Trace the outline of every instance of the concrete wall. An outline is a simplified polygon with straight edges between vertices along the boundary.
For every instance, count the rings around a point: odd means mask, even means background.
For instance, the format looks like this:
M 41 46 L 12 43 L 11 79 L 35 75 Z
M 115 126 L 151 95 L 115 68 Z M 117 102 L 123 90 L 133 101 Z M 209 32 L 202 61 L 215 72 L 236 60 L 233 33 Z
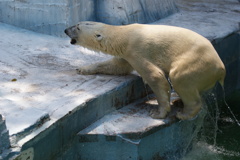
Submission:
M 5 121 L 1 114 L 0 115 L 0 154 L 6 149 L 10 147 L 9 137 L 8 130 L 6 128 Z
M 236 32 L 238 33 L 234 33 L 223 39 L 213 41 L 213 44 L 219 55 L 223 61 L 225 65 L 227 73 L 225 80 L 224 88 L 226 96 L 227 103 L 231 106 L 231 108 L 238 117 L 239 115 L 240 109 L 239 105 L 240 101 L 239 97 L 240 95 L 240 32 Z M 220 88 L 220 93 L 222 96 L 222 91 Z
M 93 21 L 97 21 L 104 22 L 110 24 L 118 24 L 143 23 L 147 23 L 152 22 L 167 16 L 178 11 L 173 0 L 56 0 L 51 0 L 47 1 L 43 0 L 5 0 L 0 2 L 0 22 L 1 22 L 17 26 L 23 28 L 46 34 L 54 35 L 59 36 L 64 36 L 63 30 L 68 27 L 80 21 L 88 20 Z
M 174 0 L 96 0 L 96 20 L 102 22 L 104 22 L 110 24 L 114 24 L 121 25 L 133 23 L 150 23 L 172 14 L 177 11 L 176 4 L 175 6 Z
M 6 0 L 4 1 L 0 1 L 0 21 L 9 24 L 13 25 L 45 34 L 58 35 L 58 36 L 63 35 L 63 30 L 67 26 L 76 22 L 79 20 L 94 20 L 93 10 L 94 8 L 93 0 L 86 0 L 88 1 L 82 0 L 51 0 L 47 1 L 43 0 Z

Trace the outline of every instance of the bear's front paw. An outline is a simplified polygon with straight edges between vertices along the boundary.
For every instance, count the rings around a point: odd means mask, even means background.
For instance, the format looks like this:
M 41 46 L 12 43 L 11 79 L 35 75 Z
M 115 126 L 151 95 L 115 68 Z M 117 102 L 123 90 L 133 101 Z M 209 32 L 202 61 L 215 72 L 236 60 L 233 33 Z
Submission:
M 78 75 L 79 74 L 84 74 L 85 72 L 84 73 L 82 69 L 76 69 Z
M 76 69 L 77 73 L 83 75 L 90 75 L 95 74 L 91 69 L 87 68 L 78 68 L 80 69 Z
M 166 118 L 167 114 L 167 110 L 166 112 L 165 110 L 159 111 L 159 109 L 152 109 L 150 112 L 150 116 L 154 119 L 162 119 Z

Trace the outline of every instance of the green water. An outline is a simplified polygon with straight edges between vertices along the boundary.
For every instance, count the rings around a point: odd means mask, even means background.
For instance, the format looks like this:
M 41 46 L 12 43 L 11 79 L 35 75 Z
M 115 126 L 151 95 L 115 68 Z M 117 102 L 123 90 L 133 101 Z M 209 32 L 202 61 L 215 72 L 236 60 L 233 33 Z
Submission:
M 208 125 L 204 125 L 203 130 L 201 134 L 194 144 L 192 150 L 183 158 L 180 160 L 240 160 L 240 128 L 234 120 L 234 119 L 230 113 L 226 108 L 226 106 L 222 108 L 219 117 L 218 122 L 217 129 L 215 129 L 215 125 L 211 122 L 211 116 L 207 118 L 205 122 Z M 240 103 L 231 103 L 229 104 L 233 110 L 234 114 L 239 121 L 240 119 L 240 113 L 239 109 L 240 107 Z
M 181 160 L 240 160 L 240 127 L 232 123 L 223 123 L 219 125 L 219 130 L 217 134 L 216 145 L 214 145 L 211 143 L 204 140 L 205 141 L 200 140 L 195 143 L 194 142 L 193 149 Z

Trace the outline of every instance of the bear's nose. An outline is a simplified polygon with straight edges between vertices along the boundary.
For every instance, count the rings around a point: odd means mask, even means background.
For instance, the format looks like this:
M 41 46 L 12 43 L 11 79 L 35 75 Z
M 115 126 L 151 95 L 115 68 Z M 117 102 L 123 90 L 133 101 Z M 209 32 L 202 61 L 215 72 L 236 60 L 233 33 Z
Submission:
M 67 34 L 67 29 L 64 30 L 65 34 Z

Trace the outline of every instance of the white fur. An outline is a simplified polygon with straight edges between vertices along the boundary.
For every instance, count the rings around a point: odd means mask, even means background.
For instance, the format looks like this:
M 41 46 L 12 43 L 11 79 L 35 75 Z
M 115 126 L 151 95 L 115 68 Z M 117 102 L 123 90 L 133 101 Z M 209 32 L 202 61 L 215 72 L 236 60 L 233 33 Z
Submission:
M 179 94 L 184 104 L 184 110 L 176 115 L 180 119 L 188 119 L 192 118 L 199 112 L 202 104 L 200 94 L 205 91 L 213 87 L 218 80 L 223 86 L 225 75 L 225 67 L 212 45 L 207 39 L 196 33 L 187 29 L 177 27 L 160 25 L 152 25 L 134 24 L 122 26 L 115 26 L 94 22 L 81 22 L 75 26 L 66 29 L 67 33 L 71 38 L 76 40 L 76 44 L 93 50 L 98 51 L 115 56 L 112 60 L 88 66 L 78 69 L 80 74 L 113 74 L 117 75 L 128 74 L 135 69 L 149 85 L 155 94 L 159 105 L 158 110 L 152 111 L 151 116 L 154 118 L 165 118 L 170 109 L 170 86 L 166 77 L 169 77 L 175 90 Z

